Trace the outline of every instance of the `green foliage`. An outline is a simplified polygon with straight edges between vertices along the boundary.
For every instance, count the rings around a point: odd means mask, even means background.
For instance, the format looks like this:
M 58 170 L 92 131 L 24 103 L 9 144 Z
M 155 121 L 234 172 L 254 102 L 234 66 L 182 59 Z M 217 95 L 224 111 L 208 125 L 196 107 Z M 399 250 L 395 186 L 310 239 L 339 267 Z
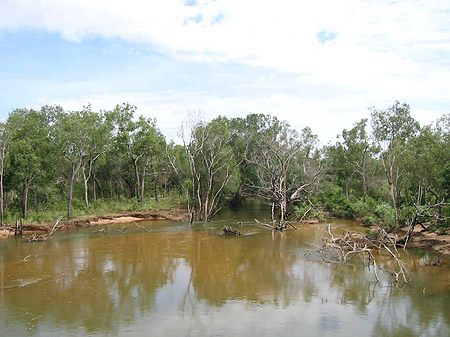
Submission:
M 365 223 L 392 227 L 404 225 L 416 214 L 416 205 L 427 214 L 424 218 L 430 228 L 440 232 L 448 231 L 450 215 L 449 199 L 450 195 L 450 115 L 446 114 L 433 124 L 422 127 L 411 117 L 409 105 L 397 102 L 383 110 L 371 109 L 371 120 L 364 119 L 343 130 L 336 143 L 319 148 L 317 137 L 308 126 L 298 131 L 291 128 L 288 123 L 270 115 L 250 114 L 243 118 L 219 117 L 209 122 L 197 120 L 186 126 L 183 146 L 167 141 L 158 129 L 155 119 L 136 116 L 137 108 L 128 103 L 115 106 L 111 111 L 93 112 L 89 104 L 80 111 L 65 111 L 60 107 L 44 106 L 40 109 L 17 109 L 11 112 L 5 122 L 0 124 L 0 180 L 3 184 L 0 199 L 7 221 L 12 222 L 26 214 L 30 222 L 52 221 L 72 207 L 74 216 L 155 209 L 171 204 L 170 200 L 180 199 L 199 209 L 202 218 L 211 218 L 228 199 L 242 200 L 244 196 L 258 197 L 275 204 L 281 215 L 291 207 L 297 217 L 301 217 L 312 202 L 315 206 L 308 217 L 323 217 L 316 209 L 323 209 L 335 216 L 360 219 Z
M 351 204 L 346 198 L 344 190 L 341 187 L 329 182 L 324 182 L 322 188 L 319 199 L 321 204 L 325 207 L 326 211 L 330 212 L 333 216 L 340 217 L 349 218 L 353 218 L 355 214 Z
M 123 197 L 119 200 L 103 199 L 99 199 L 91 205 L 90 211 L 87 212 L 84 204 L 81 199 L 75 199 L 73 205 L 73 216 L 77 217 L 92 216 L 103 216 L 126 213 L 152 210 L 153 211 L 168 210 L 181 205 L 181 202 L 178 196 L 173 196 L 156 201 L 153 199 L 149 199 L 143 202 L 138 202 L 135 198 L 129 199 Z M 64 201 L 50 204 L 44 209 L 31 209 L 28 213 L 26 223 L 39 224 L 55 221 L 60 216 L 65 216 L 67 205 Z M 5 219 L 5 223 L 13 223 L 18 219 L 22 218 L 21 211 L 11 211 Z
M 395 213 L 393 208 L 390 204 L 386 203 L 380 203 L 375 207 L 374 212 L 374 214 L 381 223 L 378 224 L 386 226 L 389 228 L 393 228 L 396 224 Z
M 307 210 L 309 210 L 311 206 L 306 204 L 304 205 L 294 205 L 292 208 L 294 216 L 298 219 L 301 219 Z M 315 208 L 312 208 L 307 214 L 306 219 L 317 219 L 322 222 L 323 221 L 325 221 L 325 216 L 323 212 Z
M 367 197 L 365 202 L 361 199 L 359 199 L 354 202 L 350 204 L 353 214 L 355 218 L 362 218 L 372 213 L 376 207 L 377 201 L 371 197 Z

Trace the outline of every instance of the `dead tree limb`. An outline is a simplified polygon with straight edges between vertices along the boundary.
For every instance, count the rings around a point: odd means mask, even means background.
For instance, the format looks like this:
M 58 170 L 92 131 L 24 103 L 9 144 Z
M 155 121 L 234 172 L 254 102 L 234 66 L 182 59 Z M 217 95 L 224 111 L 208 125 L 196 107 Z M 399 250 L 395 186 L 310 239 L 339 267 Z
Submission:
M 401 259 L 396 247 L 396 240 L 390 237 L 384 229 L 380 228 L 374 231 L 372 237 L 368 237 L 362 233 L 347 231 L 341 236 L 334 236 L 331 230 L 331 225 L 328 225 L 326 233 L 329 237 L 322 238 L 322 245 L 312 251 L 318 255 L 324 262 L 345 264 L 357 256 L 361 257 L 367 266 L 372 265 L 375 277 L 379 283 L 380 280 L 377 272 L 377 268 L 391 274 L 396 284 L 400 281 L 409 282 L 410 276 L 405 264 Z M 388 270 L 379 264 L 373 252 L 376 251 L 378 256 L 384 253 L 393 259 L 398 270 Z
M 265 227 L 275 231 L 286 231 L 292 229 L 297 230 L 297 229 L 291 222 L 287 221 L 283 223 L 276 224 L 276 221 L 272 222 L 274 223 L 273 225 L 269 224 L 262 223 L 256 219 L 254 219 L 257 223 L 257 224 Z
M 225 236 L 241 236 L 242 234 L 242 233 L 236 230 L 235 230 L 228 226 L 224 226 L 222 229 L 224 237 Z
M 56 231 L 60 226 L 58 226 L 59 222 L 63 219 L 63 216 L 59 216 L 55 223 L 55 224 L 52 229 L 50 233 L 49 232 L 49 237 L 51 237 Z

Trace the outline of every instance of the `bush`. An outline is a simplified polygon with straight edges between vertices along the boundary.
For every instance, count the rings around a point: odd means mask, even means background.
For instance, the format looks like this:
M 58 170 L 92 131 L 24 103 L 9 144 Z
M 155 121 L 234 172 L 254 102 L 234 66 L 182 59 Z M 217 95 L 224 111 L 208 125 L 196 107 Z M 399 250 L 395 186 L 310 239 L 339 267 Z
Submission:
M 374 199 L 370 197 L 366 197 L 366 202 L 365 202 L 361 199 L 359 199 L 355 202 L 351 203 L 350 206 L 353 212 L 355 218 L 363 218 L 372 215 L 377 203 Z
M 384 203 L 380 203 L 375 207 L 374 212 L 374 213 L 380 222 L 381 221 L 383 225 L 387 226 L 387 227 L 391 228 L 395 227 L 395 213 L 393 208 L 390 204 Z
M 311 206 L 306 205 L 303 205 L 299 206 L 293 206 L 293 211 L 294 215 L 297 219 L 301 219 L 305 213 L 310 207 Z M 325 217 L 323 213 L 319 210 L 313 208 L 312 210 L 308 212 L 306 219 L 317 219 L 320 221 L 324 221 Z
M 333 184 L 329 183 L 324 185 L 324 189 L 320 197 L 321 203 L 325 208 L 329 212 L 333 215 L 339 217 L 350 218 L 354 218 L 354 212 L 352 207 L 350 203 L 346 198 L 345 194 L 342 188 Z

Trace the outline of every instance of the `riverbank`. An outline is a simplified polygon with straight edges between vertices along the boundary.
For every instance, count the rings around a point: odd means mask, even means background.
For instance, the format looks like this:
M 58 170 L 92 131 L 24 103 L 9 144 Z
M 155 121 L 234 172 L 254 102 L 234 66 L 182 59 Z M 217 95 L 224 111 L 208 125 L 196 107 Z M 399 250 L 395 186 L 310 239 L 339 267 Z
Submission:
M 410 248 L 428 249 L 440 254 L 447 256 L 450 256 L 450 235 L 446 234 L 438 234 L 433 232 L 429 232 L 418 224 L 415 228 L 407 247 Z
M 160 220 L 181 221 L 188 220 L 188 214 L 186 209 L 178 207 L 166 210 L 160 210 L 156 211 L 152 210 L 135 212 L 126 212 L 104 215 L 85 215 L 69 220 L 64 220 L 59 222 L 60 229 L 73 229 L 87 227 L 97 225 L 103 225 L 133 222 L 147 220 Z M 43 233 L 50 232 L 55 223 L 54 221 L 41 224 L 23 224 L 23 235 L 34 233 Z M 14 236 L 14 232 L 3 227 L 0 231 L 0 238 Z M 13 228 L 13 225 L 6 225 L 5 227 Z

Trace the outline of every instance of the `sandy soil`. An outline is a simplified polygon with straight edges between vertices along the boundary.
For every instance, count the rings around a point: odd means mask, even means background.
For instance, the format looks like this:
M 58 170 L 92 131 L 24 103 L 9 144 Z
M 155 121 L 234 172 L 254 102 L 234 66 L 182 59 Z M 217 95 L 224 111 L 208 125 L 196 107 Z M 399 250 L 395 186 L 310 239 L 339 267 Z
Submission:
M 189 219 L 186 209 L 177 208 L 169 210 L 133 212 L 103 216 L 85 216 L 67 221 L 61 221 L 60 225 L 62 229 L 72 229 L 94 225 L 103 225 L 121 223 L 126 223 L 145 220 L 162 220 L 181 221 Z M 37 225 L 33 224 L 24 224 L 23 235 L 39 232 L 50 232 L 55 222 L 49 222 L 49 223 Z M 0 238 L 3 238 L 13 236 L 15 232 L 5 229 L 0 229 Z
M 424 231 L 415 231 L 412 236 L 408 247 L 412 248 L 416 248 L 429 249 L 441 254 L 444 255 L 450 256 L 450 235 L 447 234 L 443 235 L 439 235 L 435 233 L 431 233 Z

